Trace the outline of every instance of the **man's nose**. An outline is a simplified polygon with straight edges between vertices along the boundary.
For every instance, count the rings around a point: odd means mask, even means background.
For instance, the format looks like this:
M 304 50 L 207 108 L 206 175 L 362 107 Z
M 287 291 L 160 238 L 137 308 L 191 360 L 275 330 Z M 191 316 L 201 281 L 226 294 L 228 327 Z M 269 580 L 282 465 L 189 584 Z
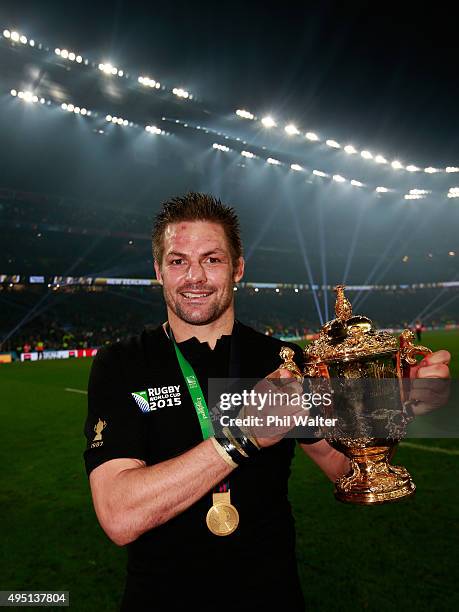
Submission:
M 187 279 L 194 282 L 206 282 L 206 276 L 204 268 L 199 262 L 192 262 L 189 266 L 187 274 Z

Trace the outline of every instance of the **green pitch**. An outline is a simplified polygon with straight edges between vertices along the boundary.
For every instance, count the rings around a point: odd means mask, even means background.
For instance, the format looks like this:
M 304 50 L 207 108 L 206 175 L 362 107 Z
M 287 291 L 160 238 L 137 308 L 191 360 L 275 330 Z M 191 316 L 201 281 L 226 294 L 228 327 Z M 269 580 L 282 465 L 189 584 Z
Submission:
M 71 609 L 84 612 L 89 610 L 116 611 L 123 589 L 126 551 L 112 544 L 99 527 L 92 505 L 82 459 L 84 442 L 82 430 L 86 412 L 86 395 L 72 390 L 85 390 L 91 359 L 0 365 L 0 415 L 2 432 L 0 489 L 1 535 L 0 560 L 0 590 L 69 590 Z M 290 496 L 297 523 L 298 560 L 304 591 L 311 610 L 389 610 L 409 608 L 420 610 L 449 610 L 458 608 L 457 585 L 459 581 L 458 522 L 458 480 L 459 440 L 416 440 L 416 447 L 401 445 L 395 460 L 408 467 L 419 489 L 413 500 L 374 507 L 346 506 L 335 501 L 332 494 L 333 486 L 299 449 L 295 459 L 290 485 Z M 459 334 L 453 332 L 425 333 L 422 342 L 434 349 L 447 348 L 453 355 L 452 376 L 459 377 Z

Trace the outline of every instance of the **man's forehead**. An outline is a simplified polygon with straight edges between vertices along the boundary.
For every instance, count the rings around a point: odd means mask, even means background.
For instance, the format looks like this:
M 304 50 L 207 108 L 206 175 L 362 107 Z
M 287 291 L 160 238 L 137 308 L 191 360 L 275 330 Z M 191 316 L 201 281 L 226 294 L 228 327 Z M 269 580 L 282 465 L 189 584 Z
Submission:
M 164 236 L 164 245 L 166 251 L 174 250 L 178 247 L 187 250 L 196 250 L 199 246 L 199 250 L 222 249 L 227 250 L 227 245 L 226 236 L 223 227 L 218 223 L 203 221 L 184 221 L 166 225 Z

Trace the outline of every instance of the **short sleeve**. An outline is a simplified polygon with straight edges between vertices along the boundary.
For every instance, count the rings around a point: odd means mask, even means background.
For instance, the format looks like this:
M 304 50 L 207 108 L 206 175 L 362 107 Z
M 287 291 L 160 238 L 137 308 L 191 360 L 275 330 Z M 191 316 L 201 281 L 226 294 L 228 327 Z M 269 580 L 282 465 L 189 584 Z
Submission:
M 87 476 L 96 467 L 109 460 L 116 458 L 135 458 L 147 461 L 147 437 L 141 413 L 127 388 L 126 382 L 122 375 L 122 348 L 114 345 L 100 350 L 95 358 L 91 369 L 88 386 L 88 412 L 84 428 L 87 444 L 83 454 Z

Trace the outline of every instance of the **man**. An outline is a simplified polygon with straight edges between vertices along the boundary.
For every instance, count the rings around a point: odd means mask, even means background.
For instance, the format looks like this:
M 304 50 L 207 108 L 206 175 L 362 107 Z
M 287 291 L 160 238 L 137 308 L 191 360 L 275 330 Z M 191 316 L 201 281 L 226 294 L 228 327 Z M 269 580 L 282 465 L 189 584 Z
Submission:
M 167 202 L 157 218 L 153 233 L 153 248 L 156 276 L 163 288 L 168 323 L 100 351 L 93 364 L 88 390 L 89 412 L 85 429 L 88 442 L 85 458 L 96 513 L 103 529 L 116 544 L 128 547 L 128 574 L 121 610 L 173 610 L 183 606 L 210 609 L 221 606 L 245 610 L 283 605 L 286 611 L 305 609 L 296 567 L 294 524 L 287 493 L 295 440 L 284 436 L 270 437 L 218 442 L 213 435 L 205 435 L 196 397 L 196 378 L 207 397 L 207 379 L 214 377 L 293 378 L 291 371 L 279 367 L 281 341 L 257 332 L 235 320 L 233 287 L 243 277 L 244 265 L 237 217 L 233 210 L 207 195 L 192 194 Z M 348 470 L 348 460 L 324 440 L 303 439 L 300 446 L 332 481 Z M 421 369 L 431 376 L 448 376 L 447 355 L 443 352 L 429 357 L 430 365 Z M 217 495 L 226 495 L 225 518 L 222 523 L 217 511 L 223 509 L 215 501 Z M 296 346 L 296 361 L 302 357 Z

